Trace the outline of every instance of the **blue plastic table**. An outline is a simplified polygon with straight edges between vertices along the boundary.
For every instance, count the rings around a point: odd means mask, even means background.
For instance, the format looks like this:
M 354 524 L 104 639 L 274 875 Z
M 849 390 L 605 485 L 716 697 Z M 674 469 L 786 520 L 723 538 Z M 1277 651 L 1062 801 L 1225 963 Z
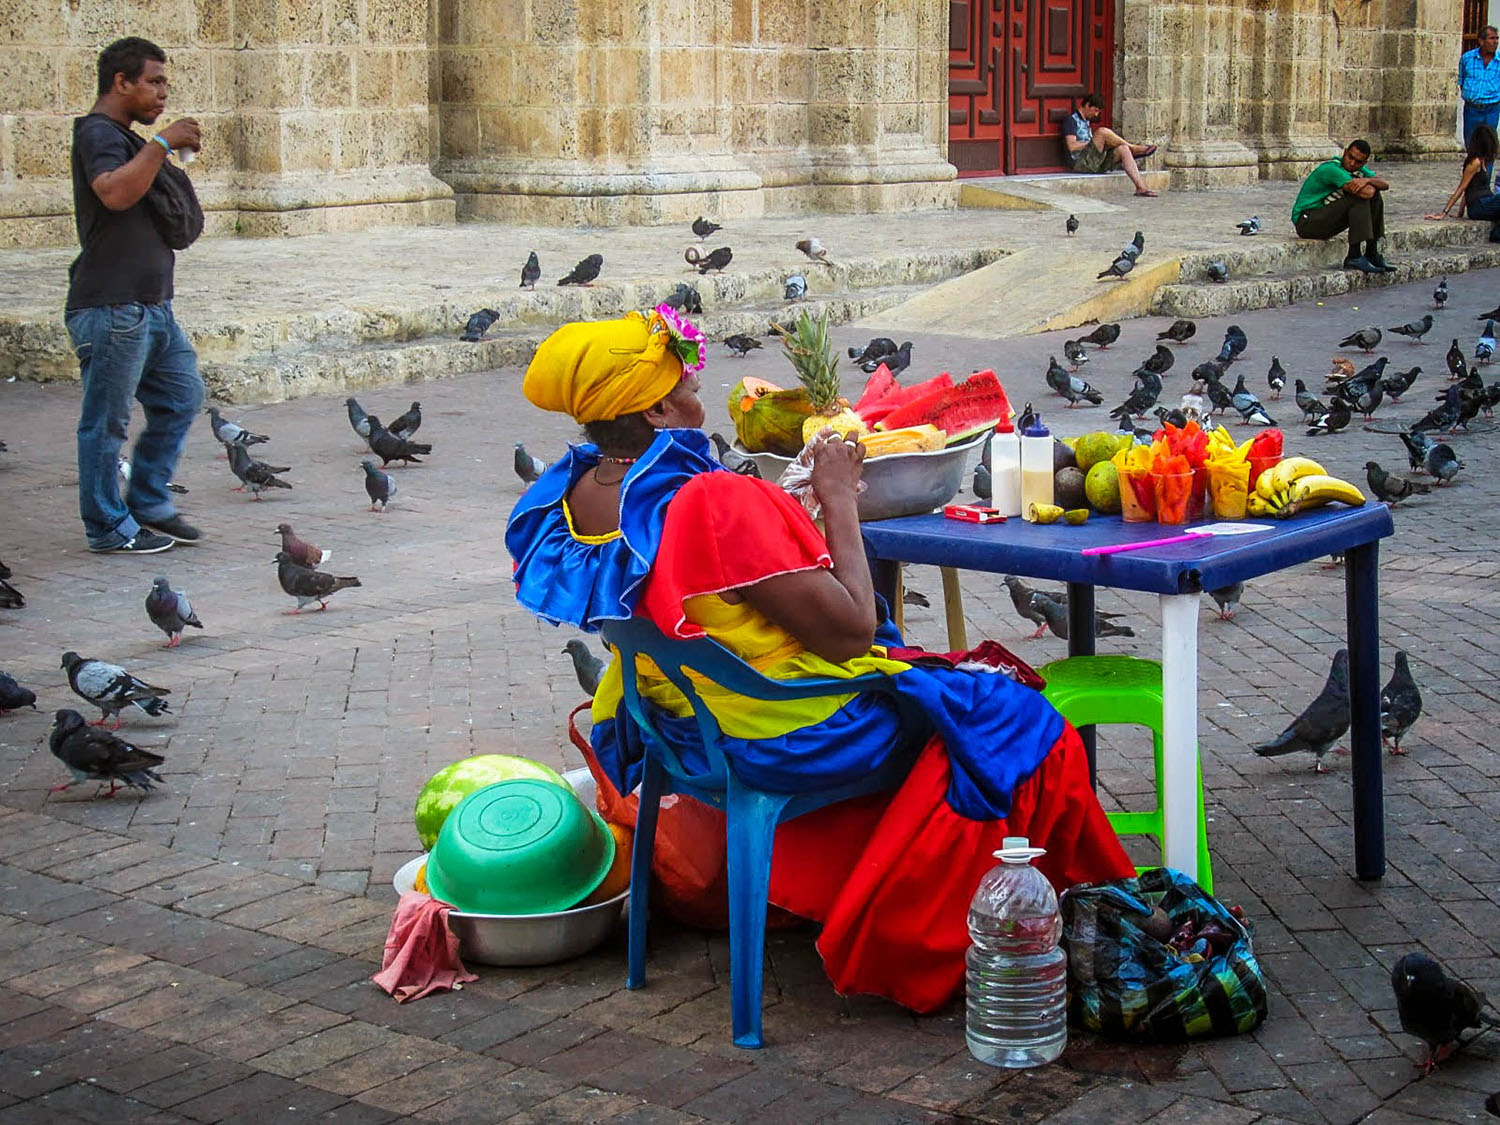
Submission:
M 1095 516 L 1082 526 L 1031 524 L 1019 519 L 981 526 L 929 514 L 867 523 L 861 527 L 877 590 L 890 599 L 895 595 L 901 563 L 917 563 L 1067 582 L 1070 596 L 1069 655 L 1093 654 L 1094 587 L 1101 586 L 1155 593 L 1160 596 L 1162 627 L 1165 856 L 1168 864 L 1196 878 L 1197 635 L 1200 593 L 1340 552 L 1345 554 L 1346 617 L 1351 679 L 1353 802 L 1356 876 L 1376 880 L 1385 874 L 1380 713 L 1380 682 L 1377 584 L 1378 540 L 1393 533 L 1392 518 L 1384 505 L 1369 504 L 1360 508 L 1331 507 L 1307 513 L 1257 533 L 1209 538 L 1113 555 L 1084 557 L 1080 552 L 1088 547 L 1157 539 L 1204 524 L 1178 529 Z

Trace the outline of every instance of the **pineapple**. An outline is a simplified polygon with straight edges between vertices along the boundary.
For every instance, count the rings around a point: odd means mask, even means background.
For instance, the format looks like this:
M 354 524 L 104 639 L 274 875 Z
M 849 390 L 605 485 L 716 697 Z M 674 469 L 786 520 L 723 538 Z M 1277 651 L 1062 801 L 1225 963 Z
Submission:
M 804 446 L 824 427 L 831 427 L 842 437 L 852 432 L 861 437 L 868 432 L 866 425 L 839 396 L 839 379 L 836 359 L 828 340 L 828 315 L 826 311 L 816 320 L 804 309 L 792 328 L 782 336 L 786 354 L 807 393 L 814 413 L 803 422 L 802 435 Z

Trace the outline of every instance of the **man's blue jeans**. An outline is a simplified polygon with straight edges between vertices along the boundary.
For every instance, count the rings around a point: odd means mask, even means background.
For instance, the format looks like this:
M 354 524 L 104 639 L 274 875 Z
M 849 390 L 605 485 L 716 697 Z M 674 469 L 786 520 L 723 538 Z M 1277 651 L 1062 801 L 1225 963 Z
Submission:
M 80 364 L 83 393 L 77 436 L 80 511 L 90 548 L 109 549 L 130 540 L 140 529 L 140 523 L 169 518 L 177 512 L 166 485 L 171 481 L 190 426 L 202 406 L 204 389 L 193 348 L 173 317 L 169 302 L 162 304 L 133 303 L 77 309 L 66 313 L 66 325 Z M 118 459 L 127 435 L 132 397 L 142 403 L 147 424 L 134 445 L 128 494 L 123 500 L 119 494 Z
M 1469 144 L 1474 130 L 1479 124 L 1488 124 L 1492 129 L 1500 128 L 1500 102 L 1478 105 L 1465 101 L 1463 105 L 1463 135 L 1465 147 Z

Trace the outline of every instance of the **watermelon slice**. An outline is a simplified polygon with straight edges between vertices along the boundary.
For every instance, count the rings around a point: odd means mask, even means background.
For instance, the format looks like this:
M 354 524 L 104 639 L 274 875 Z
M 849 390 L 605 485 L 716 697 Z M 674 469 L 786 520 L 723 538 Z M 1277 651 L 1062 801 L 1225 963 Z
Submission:
M 891 393 L 900 389 L 895 377 L 884 363 L 880 363 L 865 386 L 860 398 L 853 408 L 856 413 L 863 415 L 863 411 Z
M 928 395 L 935 390 L 947 390 L 953 386 L 952 377 L 945 372 L 928 380 L 903 388 L 899 387 L 878 401 L 862 410 L 857 411 L 868 425 L 872 425 L 883 420 L 892 411 L 908 403 L 913 402 Z
M 883 417 L 880 429 L 893 429 L 926 423 L 937 426 L 948 434 L 949 443 L 993 427 L 1001 418 L 1009 416 L 1010 408 L 1005 393 L 993 371 L 985 370 L 974 374 L 965 382 L 901 406 Z

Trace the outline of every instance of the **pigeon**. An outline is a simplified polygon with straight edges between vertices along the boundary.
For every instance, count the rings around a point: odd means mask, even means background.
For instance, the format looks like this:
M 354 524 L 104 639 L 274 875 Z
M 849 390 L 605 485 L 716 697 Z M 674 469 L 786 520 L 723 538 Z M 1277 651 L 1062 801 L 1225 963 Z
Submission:
M 6 712 L 28 706 L 35 710 L 36 693 L 20 685 L 9 673 L 0 670 L 0 713 Z
M 101 725 L 113 715 L 114 719 L 112 729 L 118 729 L 120 723 L 119 714 L 124 708 L 134 705 L 153 718 L 170 712 L 170 706 L 163 697 L 171 693 L 168 689 L 154 686 L 130 674 L 122 667 L 97 659 L 80 657 L 77 652 L 69 651 L 62 654 L 61 667 L 66 670 L 70 686 L 77 695 L 101 709 L 102 718 L 92 725 Z
M 912 341 L 904 341 L 895 351 L 876 361 L 866 361 L 861 364 L 861 369 L 867 373 L 873 373 L 879 365 L 884 364 L 892 376 L 899 375 L 909 367 L 911 362 Z
M 1088 352 L 1078 340 L 1065 340 L 1063 347 L 1064 353 L 1069 362 L 1071 369 L 1075 371 L 1082 365 L 1089 362 Z
M 750 351 L 763 347 L 761 343 L 756 337 L 740 334 L 735 334 L 725 338 L 724 342 L 734 356 L 742 358 Z
M 1049 359 L 1049 366 L 1045 374 L 1045 380 L 1048 386 L 1057 394 L 1062 394 L 1067 386 L 1071 377 L 1067 369 L 1056 360 L 1055 355 L 1051 355 Z
M 470 315 L 459 338 L 464 342 L 478 342 L 495 322 L 499 319 L 501 313 L 491 308 L 484 308 Z
M 1445 357 L 1445 363 L 1451 378 L 1464 378 L 1468 372 L 1466 357 L 1456 338 L 1454 338 Z
M 1311 425 L 1307 432 L 1308 436 L 1331 435 L 1347 427 L 1352 418 L 1352 411 L 1349 405 L 1342 400 L 1334 400 L 1324 411 L 1314 417 Z
M 1273 401 L 1279 399 L 1286 383 L 1286 373 L 1277 356 L 1273 355 L 1270 367 L 1267 373 L 1267 379 Z
M 1080 343 L 1091 344 L 1103 349 L 1116 342 L 1121 332 L 1120 325 L 1116 323 L 1106 323 L 1098 325 L 1091 333 L 1080 338 Z
M 993 498 L 993 491 L 990 467 L 982 463 L 978 463 L 975 467 L 972 482 L 972 489 L 978 499 L 987 501 Z
M 702 276 L 711 271 L 722 272 L 731 262 L 733 255 L 732 249 L 726 246 L 714 250 L 694 263 Z
M 12 577 L 12 570 L 0 560 L 0 608 L 14 609 L 24 607 L 25 599 L 21 592 L 9 583 L 8 579 Z
M 1137 428 L 1134 424 L 1133 416 L 1127 413 L 1119 416 L 1119 424 L 1116 432 L 1120 435 L 1129 435 L 1132 439 L 1133 444 L 1151 446 L 1155 438 L 1153 431 Z
M 1067 236 L 1071 236 L 1075 235 L 1080 225 L 1079 221 L 1076 215 L 1070 213 L 1065 221 L 1065 232 Z
M 807 280 L 803 275 L 794 273 L 785 279 L 784 286 L 784 299 L 788 301 L 800 300 L 806 295 L 808 286 Z
M 1380 381 L 1377 380 L 1367 385 L 1359 386 L 1351 401 L 1346 395 L 1339 396 L 1361 411 L 1365 418 L 1369 419 L 1379 407 L 1384 397 L 1384 390 Z
M 700 294 L 696 287 L 679 282 L 662 303 L 674 309 L 690 315 L 700 315 L 703 311 Z
M 536 283 L 539 279 L 541 272 L 539 258 L 536 252 L 532 250 L 521 270 L 519 287 L 534 290 Z
M 1450 445 L 1439 442 L 1429 445 L 1423 457 L 1423 467 L 1440 485 L 1450 484 L 1459 470 L 1465 466 L 1458 458 Z
M 49 792 L 63 791 L 80 782 L 92 780 L 111 784 L 106 797 L 112 797 L 122 786 L 148 791 L 164 781 L 155 770 L 165 762 L 162 756 L 135 746 L 109 732 L 89 729 L 80 713 L 69 708 L 56 711 L 54 725 L 49 736 L 49 747 L 53 755 L 66 765 L 74 776 L 71 781 L 50 788 Z
M 387 428 L 390 433 L 400 438 L 410 439 L 420 427 L 422 422 L 420 403 L 414 400 L 409 409 L 393 421 Z
M 1295 401 L 1297 406 L 1302 412 L 1304 422 L 1318 414 L 1327 412 L 1327 407 L 1315 396 L 1308 391 L 1304 381 L 1300 378 L 1295 381 Z
M 723 225 L 712 222 L 701 215 L 691 224 L 692 233 L 700 243 L 709 236 L 721 229 Z
M 1144 249 L 1145 240 L 1143 232 L 1138 230 L 1134 234 L 1132 241 L 1122 249 L 1121 254 L 1128 257 L 1133 261 L 1138 260 Z
M 1373 352 L 1380 342 L 1382 337 L 1381 328 L 1374 326 L 1366 326 L 1357 330 L 1339 342 L 1338 346 L 1342 348 L 1353 347 L 1359 347 L 1367 353 Z
M 1003 581 L 1008 589 L 1013 605 L 1020 616 L 1029 621 L 1037 627 L 1030 639 L 1039 639 L 1047 630 L 1047 618 L 1035 607 L 1033 599 L 1037 592 L 1016 575 L 1005 575 Z M 1048 593 L 1044 595 L 1055 601 L 1066 598 L 1065 592 Z
M 1416 472 L 1425 472 L 1424 457 L 1427 450 L 1433 443 L 1423 432 L 1400 431 L 1398 435 L 1405 446 L 1410 470 Z
M 355 398 L 349 396 L 346 400 L 346 408 L 351 427 L 358 436 L 367 441 L 369 433 L 369 424 L 367 415 Z
M 1428 313 L 1419 320 L 1409 322 L 1403 325 L 1389 328 L 1388 331 L 1395 334 L 1407 336 L 1415 343 L 1421 343 L 1424 335 L 1431 330 L 1434 320 L 1432 314 Z
M 172 590 L 166 577 L 157 575 L 145 600 L 145 608 L 149 619 L 169 638 L 165 647 L 177 647 L 180 643 L 183 630 L 189 626 L 202 629 L 202 624 L 186 595 Z
M 1108 267 L 1097 274 L 1095 279 L 1116 278 L 1124 278 L 1135 266 L 1135 258 L 1121 253 Z
M 1426 494 L 1430 492 L 1430 486 L 1422 482 L 1415 482 L 1397 474 L 1388 472 L 1376 462 L 1372 460 L 1366 462 L 1367 480 L 1371 490 L 1378 499 L 1392 506 L 1414 494 Z
M 282 523 L 277 526 L 276 531 L 280 535 L 281 548 L 299 564 L 308 567 L 316 567 L 331 560 L 331 551 L 320 548 L 297 537 L 290 524 Z
M 1439 281 L 1432 294 L 1435 308 L 1441 310 L 1443 306 L 1447 301 L 1449 297 L 1449 291 L 1446 276 Z
M 1189 319 L 1177 319 L 1168 328 L 1157 334 L 1156 340 L 1168 340 L 1175 343 L 1183 343 L 1195 335 L 1196 331 L 1196 323 Z
M 1223 283 L 1228 281 L 1229 273 L 1227 266 L 1222 260 L 1214 260 L 1208 264 L 1205 271 L 1208 279 L 1216 283 Z
M 1223 384 L 1218 377 L 1203 380 L 1203 393 L 1207 395 L 1212 407 L 1210 413 L 1222 414 L 1229 409 L 1234 408 L 1234 395 Z
M 1447 428 L 1451 431 L 1457 427 L 1461 411 L 1461 388 L 1456 385 L 1450 385 L 1442 397 L 1441 404 L 1430 411 L 1422 418 L 1408 428 L 1413 433 L 1422 433 L 1427 430 Z
M 1331 385 L 1325 388 L 1331 393 L 1337 393 L 1342 397 L 1352 400 L 1365 389 L 1379 381 L 1383 376 L 1389 362 L 1389 357 L 1381 357 L 1346 379 L 1341 380 L 1337 387 Z
M 1484 365 L 1489 363 L 1495 351 L 1495 320 L 1487 320 L 1486 325 L 1476 344 L 1475 359 Z
M 1493 417 L 1494 406 L 1500 405 L 1500 381 L 1496 381 L 1484 390 L 1481 397 L 1481 407 L 1486 417 Z
M 1227 369 L 1227 365 L 1216 360 L 1212 360 L 1196 365 L 1191 373 L 1191 377 L 1195 382 L 1216 382 L 1221 380 Z
M 867 362 L 878 364 L 884 357 L 894 354 L 897 350 L 897 346 L 893 340 L 883 337 L 877 337 L 870 340 L 863 350 L 858 350 L 852 346 L 847 349 L 849 357 L 854 363 L 861 365 Z
M 1344 357 L 1332 357 L 1329 378 L 1337 378 L 1346 379 L 1354 376 L 1354 366 L 1352 361 Z
M 1164 375 L 1174 365 L 1175 359 L 1174 352 L 1163 344 L 1157 344 L 1155 352 L 1142 363 L 1138 371 L 1143 370 L 1159 375 Z
M 605 668 L 605 662 L 590 650 L 585 641 L 575 638 L 568 641 L 562 651 L 572 659 L 574 670 L 580 686 L 585 694 L 591 698 L 595 696 Z
M 207 411 L 214 436 L 227 448 L 235 443 L 244 446 L 267 442 L 271 439 L 267 435 L 257 434 L 247 430 L 235 423 L 224 420 L 216 406 L 210 406 Z
M 1253 747 L 1255 753 L 1262 756 L 1278 756 L 1300 751 L 1311 751 L 1315 756 L 1314 769 L 1318 772 L 1325 772 L 1322 760 L 1327 751 L 1343 736 L 1350 726 L 1350 701 L 1348 681 L 1348 650 L 1342 648 L 1335 654 L 1329 675 L 1321 692 L 1295 720 L 1274 740 Z
M 1399 401 L 1415 382 L 1422 370 L 1420 366 L 1415 366 L 1408 372 L 1398 372 L 1390 376 L 1381 378 L 1380 384 L 1386 395 L 1390 397 L 1392 401 Z
M 1153 412 L 1156 417 L 1165 425 L 1169 424 L 1180 429 L 1186 427 L 1188 420 L 1186 413 L 1181 409 L 1172 409 L 1162 406 L 1157 406 Z
M 1069 619 L 1066 599 L 1060 600 L 1039 592 L 1033 595 L 1032 605 L 1042 616 L 1051 632 L 1060 639 L 1069 640 Z M 1122 615 L 1096 611 L 1094 632 L 1096 637 L 1135 636 L 1132 627 L 1114 621 Z
M 126 494 L 132 473 L 132 467 L 130 461 L 125 456 L 120 456 L 117 461 L 117 469 L 119 480 L 119 491 L 122 496 Z M 168 481 L 165 486 L 167 490 L 177 494 L 188 494 L 190 490 L 186 487 L 174 481 Z
M 830 267 L 835 264 L 828 259 L 826 250 L 817 238 L 809 237 L 798 241 L 794 246 L 810 260 Z
M 406 464 L 413 463 L 422 464 L 419 455 L 431 455 L 432 449 L 431 444 L 413 442 L 394 434 L 383 426 L 376 415 L 368 415 L 371 431 L 368 441 L 371 450 L 382 459 L 382 469 L 392 461 L 399 460 Z
M 1232 620 L 1237 610 L 1244 586 L 1244 582 L 1236 582 L 1226 586 L 1209 590 L 1209 594 L 1218 607 L 1218 616 L 1220 620 Z
M 536 482 L 547 468 L 547 463 L 529 453 L 522 442 L 515 442 L 514 447 L 514 468 L 517 476 L 528 485 Z
M 1223 343 L 1217 357 L 1218 362 L 1225 364 L 1230 364 L 1240 357 L 1246 349 L 1248 342 L 1247 334 L 1237 325 L 1232 325 L 1226 330 Z
M 398 491 L 394 477 L 376 466 L 373 459 L 362 459 L 361 466 L 365 476 L 365 488 L 371 502 L 370 510 L 384 512 L 390 500 Z
M 1420 691 L 1411 674 L 1406 651 L 1396 650 L 1393 675 L 1382 690 L 1380 697 L 1382 740 L 1393 742 L 1392 753 L 1400 755 L 1406 752 L 1400 748 L 1400 740 L 1421 715 L 1422 703 Z
M 242 485 L 233 491 L 242 491 L 248 486 L 257 502 L 261 499 L 261 492 L 269 488 L 292 489 L 292 485 L 280 479 L 276 474 L 290 471 L 290 467 L 273 466 L 253 459 L 243 446 L 236 444 L 229 446 L 230 466 L 236 477 L 242 481 Z
M 1162 385 L 1160 376 L 1150 373 L 1138 374 L 1136 384 L 1124 402 L 1111 411 L 1111 417 L 1122 417 L 1126 414 L 1137 417 L 1144 417 L 1156 403 L 1159 397 Z
M 1080 377 L 1065 373 L 1066 382 L 1059 392 L 1069 403 L 1069 408 L 1076 406 L 1079 401 L 1086 401 L 1093 405 L 1101 405 L 1103 400 L 1102 394 L 1098 391 L 1087 381 Z
M 1232 392 L 1232 405 L 1241 415 L 1243 424 L 1258 423 L 1269 426 L 1276 425 L 1275 421 L 1267 414 L 1258 398 L 1246 388 L 1244 376 L 1242 371 Z
M 285 612 L 289 614 L 299 614 L 304 606 L 314 601 L 319 602 L 320 612 L 327 609 L 326 599 L 339 590 L 363 585 L 359 578 L 351 576 L 336 576 L 301 565 L 288 552 L 280 551 L 274 556 L 278 566 L 278 581 L 284 592 L 297 600 L 296 608 Z
M 1252 215 L 1250 218 L 1241 220 L 1236 224 L 1240 235 L 1245 236 L 1257 235 L 1261 231 L 1261 221 L 1258 215 Z
M 1462 1033 L 1471 1027 L 1500 1027 L 1500 1021 L 1484 1010 L 1488 1005 L 1484 994 L 1461 981 L 1448 976 L 1436 960 L 1423 953 L 1413 952 L 1403 956 L 1392 969 L 1391 980 L 1402 1030 L 1421 1039 L 1428 1046 L 1428 1056 L 1422 1065 L 1424 1075 L 1431 1072 L 1464 1044 Z
M 588 256 L 576 264 L 571 271 L 557 282 L 557 286 L 573 285 L 588 286 L 598 277 L 603 263 L 603 256 L 596 253 Z
M 737 451 L 731 445 L 721 434 L 714 432 L 709 435 L 715 447 L 720 464 L 731 471 L 740 475 L 760 478 L 761 474 L 757 462 L 751 457 Z

